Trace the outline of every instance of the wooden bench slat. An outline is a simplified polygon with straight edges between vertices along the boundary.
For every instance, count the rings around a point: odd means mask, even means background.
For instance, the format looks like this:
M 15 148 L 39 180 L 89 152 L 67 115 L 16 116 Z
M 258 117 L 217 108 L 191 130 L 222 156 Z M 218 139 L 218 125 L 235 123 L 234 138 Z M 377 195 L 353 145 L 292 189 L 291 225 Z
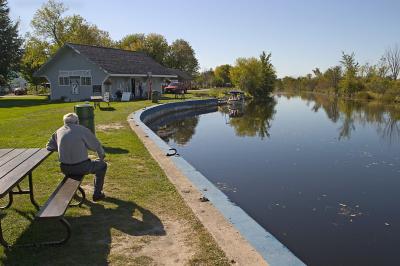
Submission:
M 14 149 L 0 149 L 0 158 L 9 152 L 13 150 Z
M 25 151 L 27 150 L 25 149 L 14 149 L 0 158 L 0 166 L 1 166 L 5 164 L 11 160 L 18 156 Z
M 10 160 L 6 163 L 0 166 L 0 179 L 8 173 L 20 165 L 26 160 L 28 159 L 34 154 L 40 150 L 38 149 L 27 149 L 25 150 L 17 156 Z
M 58 218 L 64 215 L 67 208 L 79 186 L 81 181 L 66 177 L 62 181 L 46 203 L 41 209 L 37 216 L 39 218 Z
M 52 153 L 45 149 L 41 149 L 33 154 L 29 159 L 24 161 L 20 165 L 9 172 L 0 179 L 0 198 L 4 196 L 10 190 L 22 179 L 30 172 L 34 170 L 38 165 Z

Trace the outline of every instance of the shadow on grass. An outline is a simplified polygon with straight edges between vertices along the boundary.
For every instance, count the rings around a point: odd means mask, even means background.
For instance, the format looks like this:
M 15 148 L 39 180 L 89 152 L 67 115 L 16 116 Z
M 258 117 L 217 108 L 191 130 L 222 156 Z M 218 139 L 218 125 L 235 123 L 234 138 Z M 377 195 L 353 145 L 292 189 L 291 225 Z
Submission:
M 113 107 L 110 106 L 106 107 L 99 107 L 100 111 L 113 111 L 117 110 Z
M 26 98 L 23 96 L 20 97 L 17 96 L 13 97 L 0 97 L 0 108 L 19 107 L 26 107 L 42 105 L 47 105 L 51 103 L 46 99 L 44 98 L 33 99 L 31 98 Z
M 103 146 L 105 152 L 111 154 L 124 154 L 129 153 L 129 150 L 121 148 L 115 147 L 111 147 Z
M 91 214 L 75 217 L 66 217 L 72 227 L 72 236 L 68 243 L 62 246 L 53 247 L 23 248 L 16 248 L 5 251 L 5 256 L 2 260 L 3 265 L 108 265 L 109 261 L 108 256 L 110 252 L 111 244 L 118 245 L 118 242 L 112 241 L 111 230 L 114 235 L 120 235 L 120 232 L 133 236 L 158 236 L 165 235 L 164 226 L 158 217 L 148 210 L 141 207 L 132 202 L 120 200 L 115 198 L 105 198 L 106 206 L 85 201 L 85 209 L 87 205 Z M 63 237 L 64 231 L 61 231 L 61 227 L 57 221 L 37 221 L 31 224 L 16 241 L 17 244 L 43 240 L 53 240 Z M 137 214 L 142 217 L 140 220 L 133 217 L 134 212 L 138 216 Z M 27 216 L 33 216 L 32 212 Z

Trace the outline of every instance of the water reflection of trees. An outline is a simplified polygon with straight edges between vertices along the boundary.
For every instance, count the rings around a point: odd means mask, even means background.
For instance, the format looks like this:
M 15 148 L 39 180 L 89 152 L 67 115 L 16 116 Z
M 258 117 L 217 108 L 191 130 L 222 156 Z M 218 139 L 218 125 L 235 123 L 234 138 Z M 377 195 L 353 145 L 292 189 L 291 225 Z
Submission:
M 199 121 L 199 116 L 194 116 L 183 119 L 172 121 L 167 125 L 158 128 L 156 133 L 165 141 L 168 142 L 171 140 L 180 145 L 184 145 L 190 141 L 192 137 L 195 133 L 195 129 Z
M 269 131 L 271 127 L 271 122 L 276 111 L 275 112 L 276 99 L 270 99 L 262 102 L 254 102 L 254 101 L 246 103 L 243 108 L 243 115 L 239 117 L 233 117 L 229 118 L 229 124 L 234 128 L 235 132 L 238 136 L 258 136 L 262 138 L 268 137 L 270 136 Z
M 366 125 L 367 124 L 371 124 L 375 125 L 377 131 L 381 137 L 391 141 L 395 139 L 400 139 L 400 108 L 393 105 L 387 105 L 375 102 L 365 102 L 340 99 L 336 97 L 329 97 L 325 95 L 306 93 L 299 96 L 308 102 L 314 105 L 310 108 L 314 111 L 317 111 L 322 108 L 330 120 L 341 125 L 339 127 L 339 139 L 350 138 L 353 131 L 356 131 L 356 124 Z

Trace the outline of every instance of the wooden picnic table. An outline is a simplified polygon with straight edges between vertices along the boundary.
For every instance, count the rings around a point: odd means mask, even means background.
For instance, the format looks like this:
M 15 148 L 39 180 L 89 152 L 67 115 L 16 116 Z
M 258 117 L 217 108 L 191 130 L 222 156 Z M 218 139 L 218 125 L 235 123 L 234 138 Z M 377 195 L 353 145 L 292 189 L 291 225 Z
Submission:
M 34 199 L 33 186 L 33 182 L 32 171 L 38 166 L 52 153 L 46 149 L 42 148 L 26 148 L 24 149 L 0 149 L 0 198 L 3 198 L 8 195 L 9 197 L 8 205 L 0 207 L 1 211 L 8 208 L 13 204 L 13 195 L 24 194 L 29 194 L 31 202 L 37 210 L 40 208 Z M 29 188 L 26 190 L 21 189 L 20 183 L 28 176 Z M 1 228 L 1 218 L 0 220 L 0 243 L 4 246 L 8 246 L 7 242 L 4 240 Z

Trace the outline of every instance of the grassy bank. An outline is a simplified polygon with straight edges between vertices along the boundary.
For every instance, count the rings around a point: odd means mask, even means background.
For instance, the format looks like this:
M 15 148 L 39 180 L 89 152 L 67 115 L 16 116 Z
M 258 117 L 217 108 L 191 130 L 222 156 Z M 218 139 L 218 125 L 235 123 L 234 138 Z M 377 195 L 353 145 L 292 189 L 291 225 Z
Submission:
M 234 90 L 234 88 L 209 88 L 211 89 L 192 90 L 190 91 L 192 95 L 196 96 L 197 97 L 207 97 L 222 98 L 227 97 L 228 92 Z
M 108 197 L 104 202 L 94 203 L 88 200 L 82 208 L 71 208 L 67 210 L 66 217 L 72 225 L 73 236 L 65 246 L 6 250 L 0 248 L 0 257 L 3 264 L 14 265 L 103 265 L 107 264 L 154 265 L 167 260 L 174 259 L 194 265 L 224 265 L 228 264 L 223 253 L 183 201 L 173 186 L 133 132 L 126 121 L 127 115 L 138 109 L 151 105 L 148 100 L 124 103 L 112 103 L 111 108 L 95 111 L 97 130 L 97 135 L 105 148 L 109 165 L 105 186 L 105 192 Z M 61 126 L 63 114 L 73 111 L 74 103 L 65 103 L 49 104 L 43 97 L 8 97 L 0 98 L 0 147 L 43 147 L 54 130 Z M 37 239 L 54 239 L 62 233 L 56 223 L 45 223 L 31 222 L 36 212 L 26 196 L 16 196 L 13 207 L 3 213 L 2 222 L 5 233 L 5 238 L 14 243 L 20 243 Z M 53 154 L 34 171 L 34 184 L 36 199 L 41 206 L 63 178 L 58 167 L 57 154 Z M 92 193 L 92 176 L 86 176 L 83 185 L 90 199 Z

